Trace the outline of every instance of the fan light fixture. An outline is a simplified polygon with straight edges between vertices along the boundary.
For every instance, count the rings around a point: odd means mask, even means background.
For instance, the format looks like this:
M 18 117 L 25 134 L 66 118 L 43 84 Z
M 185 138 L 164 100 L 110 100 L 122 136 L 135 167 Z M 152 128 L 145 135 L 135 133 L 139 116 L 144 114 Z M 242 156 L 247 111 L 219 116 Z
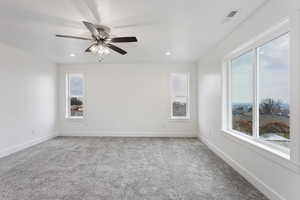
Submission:
M 166 56 L 170 56 L 171 54 L 171 52 L 166 52 L 165 54 Z
M 106 46 L 102 45 L 96 45 L 92 47 L 90 48 L 92 49 L 90 49 L 92 53 L 100 55 L 106 55 L 110 54 L 110 51 Z
M 92 46 L 90 49 L 90 50 L 92 53 L 97 55 L 98 56 L 98 60 L 101 62 L 104 58 L 105 55 L 107 55 L 111 53 L 109 49 L 107 49 L 109 48 L 101 44 L 99 44 Z
M 94 54 L 99 56 L 97 60 L 102 61 L 104 56 L 110 54 L 111 50 L 112 50 L 122 55 L 126 55 L 127 53 L 126 51 L 111 43 L 123 43 L 138 42 L 137 38 L 135 37 L 111 37 L 111 29 L 108 27 L 103 25 L 99 25 L 93 24 L 89 22 L 83 21 L 82 23 L 84 24 L 86 28 L 90 31 L 91 35 L 91 38 L 81 37 L 77 36 L 63 35 L 57 34 L 56 37 L 75 39 L 91 41 L 93 44 L 88 47 L 85 51 L 86 52 L 90 52 Z M 72 56 L 76 56 L 73 54 L 69 55 Z

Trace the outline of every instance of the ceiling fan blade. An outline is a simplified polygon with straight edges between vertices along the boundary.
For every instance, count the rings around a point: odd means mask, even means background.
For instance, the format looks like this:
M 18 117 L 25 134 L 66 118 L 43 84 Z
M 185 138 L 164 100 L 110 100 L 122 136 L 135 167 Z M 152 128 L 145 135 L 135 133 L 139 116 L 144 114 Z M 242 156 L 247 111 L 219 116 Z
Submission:
M 112 44 L 109 43 L 105 45 L 107 46 L 107 47 L 123 55 L 127 54 L 127 52 L 120 48 Z
M 123 43 L 132 42 L 136 42 L 138 41 L 136 37 L 114 37 L 116 38 L 112 38 L 111 37 L 110 42 L 115 43 Z
M 91 45 L 84 51 L 87 52 L 92 52 L 91 48 L 93 48 L 93 47 L 98 45 L 95 43 Z
M 81 37 L 75 36 L 63 35 L 57 34 L 56 37 L 67 38 L 74 39 L 87 40 L 91 41 L 93 39 Z
M 117 29 L 132 28 L 141 27 L 141 28 L 145 26 L 153 25 L 154 23 L 136 23 L 132 24 L 120 25 L 112 26 L 113 29 Z
M 83 23 L 90 32 L 91 32 L 92 36 L 98 39 L 100 38 L 100 34 L 95 25 L 89 22 L 83 21 Z

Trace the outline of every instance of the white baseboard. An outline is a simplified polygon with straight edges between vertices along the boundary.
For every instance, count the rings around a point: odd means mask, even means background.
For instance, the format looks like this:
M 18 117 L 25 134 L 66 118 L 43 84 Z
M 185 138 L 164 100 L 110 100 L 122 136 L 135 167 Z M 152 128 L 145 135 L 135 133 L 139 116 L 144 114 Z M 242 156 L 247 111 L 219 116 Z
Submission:
M 183 137 L 190 138 L 197 138 L 197 132 L 189 131 L 155 131 L 151 132 L 145 131 L 129 132 L 125 132 L 119 131 L 121 132 L 113 131 L 114 132 L 108 131 L 94 131 L 96 132 L 90 131 L 86 132 L 82 131 L 84 132 L 62 132 L 58 135 L 61 136 L 67 136 L 94 137 L 174 137 L 185 138 Z
M 222 159 L 239 173 L 259 190 L 269 198 L 269 199 L 274 200 L 287 200 L 284 198 L 279 194 L 267 185 L 261 180 L 237 162 L 231 158 L 228 154 L 225 153 L 219 148 L 213 144 L 209 142 L 209 140 L 203 137 L 199 137 L 200 140 L 205 144 L 216 154 Z
M 57 136 L 57 133 L 55 133 L 55 134 L 47 136 L 46 136 L 36 139 L 26 142 L 25 143 L 13 146 L 0 151 L 0 158 L 5 157 L 9 155 L 25 149 L 31 147 L 35 145 L 51 139 Z

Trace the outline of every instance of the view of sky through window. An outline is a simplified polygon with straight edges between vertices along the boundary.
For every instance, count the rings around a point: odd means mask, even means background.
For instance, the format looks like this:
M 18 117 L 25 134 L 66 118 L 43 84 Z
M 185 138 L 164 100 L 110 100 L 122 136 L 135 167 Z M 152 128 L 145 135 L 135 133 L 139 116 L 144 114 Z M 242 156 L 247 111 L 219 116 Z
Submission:
M 259 76 L 260 84 L 259 82 L 260 100 L 270 98 L 280 100 L 284 103 L 289 103 L 289 78 L 288 74 L 289 70 L 289 34 L 287 34 L 274 40 L 266 44 L 259 48 Z
M 253 51 L 251 51 L 233 60 L 231 64 L 232 78 L 232 101 L 234 104 L 245 103 L 252 104 L 253 98 L 252 92 L 253 78 L 253 61 L 254 55 Z
M 176 73 L 178 74 L 173 73 L 171 79 L 171 88 L 172 96 L 187 96 L 188 94 L 188 86 L 187 84 L 188 80 L 188 76 L 184 73 Z
M 83 80 L 82 76 L 78 75 L 79 76 L 75 75 L 73 75 L 69 77 L 70 79 L 70 95 L 73 96 L 83 96 L 83 90 L 84 92 L 83 85 Z

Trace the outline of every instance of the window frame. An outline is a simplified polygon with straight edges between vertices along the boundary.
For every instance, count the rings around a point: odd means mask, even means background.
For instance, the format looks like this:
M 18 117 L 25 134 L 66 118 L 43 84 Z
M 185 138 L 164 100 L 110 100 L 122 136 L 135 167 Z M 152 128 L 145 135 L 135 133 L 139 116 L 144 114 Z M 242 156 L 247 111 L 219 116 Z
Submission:
M 189 120 L 191 119 L 190 114 L 190 73 L 188 72 L 173 72 L 169 74 L 169 95 L 170 114 L 169 119 L 172 120 L 180 120 L 184 121 L 185 120 Z M 171 78 L 172 74 L 185 74 L 187 77 L 187 96 L 173 96 L 172 91 L 172 82 Z M 183 97 L 187 99 L 186 116 L 174 116 L 173 113 L 173 102 L 176 97 Z
M 66 110 L 65 111 L 65 118 L 68 119 L 81 120 L 85 118 L 85 114 L 86 110 L 85 108 L 86 106 L 86 102 L 85 98 L 86 94 L 85 89 L 85 77 L 83 73 L 77 72 L 67 72 L 65 75 L 65 87 L 66 85 L 65 94 L 65 101 L 66 99 L 65 106 Z M 72 76 L 73 75 L 79 75 L 82 77 L 83 83 L 83 95 L 81 96 L 71 96 L 70 91 L 70 76 Z M 83 116 L 71 116 L 70 107 L 70 101 L 72 97 L 76 97 L 82 99 L 83 105 L 84 105 Z
M 228 111 L 227 115 L 228 120 L 227 123 L 228 130 L 234 133 L 245 137 L 250 139 L 251 138 L 255 136 L 254 125 L 256 124 L 255 121 L 255 111 L 256 107 L 255 102 L 255 96 L 254 91 L 255 93 L 255 88 L 253 87 L 252 95 L 253 99 L 253 107 L 252 111 L 253 121 L 253 129 L 252 136 L 249 135 L 245 133 L 239 131 L 232 128 L 232 98 L 231 100 L 232 94 L 232 89 L 231 85 L 232 75 L 232 61 L 241 57 L 253 51 L 254 50 L 249 50 L 244 52 L 238 56 L 233 57 L 229 60 L 227 61 L 228 75 L 227 73 L 228 85 L 228 100 L 227 98 L 228 106 Z M 255 76 L 255 68 L 253 71 L 253 84 L 254 82 L 256 77 Z M 254 53 L 254 58 L 256 55 L 256 53 Z
M 289 25 L 289 20 L 285 20 L 268 30 L 249 42 L 243 45 L 226 56 L 223 60 L 223 68 L 222 83 L 223 97 L 222 99 L 223 103 L 222 107 L 223 112 L 222 117 L 222 129 L 224 133 L 234 136 L 247 142 L 255 145 L 258 147 L 263 148 L 284 158 L 290 160 L 292 148 L 293 148 L 292 141 L 294 139 L 292 130 L 290 131 L 291 137 L 291 149 L 290 149 L 259 139 L 259 129 L 258 125 L 259 117 L 259 75 L 258 77 L 259 64 L 258 49 L 262 46 L 277 39 L 286 34 L 289 34 L 290 38 L 290 45 L 291 43 L 291 31 Z M 232 122 L 231 87 L 231 61 L 250 52 L 252 51 L 254 55 L 253 60 L 253 92 L 253 112 L 253 135 L 251 136 L 241 132 L 232 129 Z M 290 62 L 289 76 L 291 76 L 291 56 L 289 56 Z M 289 90 L 290 99 L 292 99 L 291 96 L 291 83 L 289 83 L 290 91 Z M 290 128 L 291 126 L 291 121 L 292 115 L 290 115 Z M 289 54 L 291 55 L 291 44 Z M 291 101 L 289 103 L 291 106 Z

